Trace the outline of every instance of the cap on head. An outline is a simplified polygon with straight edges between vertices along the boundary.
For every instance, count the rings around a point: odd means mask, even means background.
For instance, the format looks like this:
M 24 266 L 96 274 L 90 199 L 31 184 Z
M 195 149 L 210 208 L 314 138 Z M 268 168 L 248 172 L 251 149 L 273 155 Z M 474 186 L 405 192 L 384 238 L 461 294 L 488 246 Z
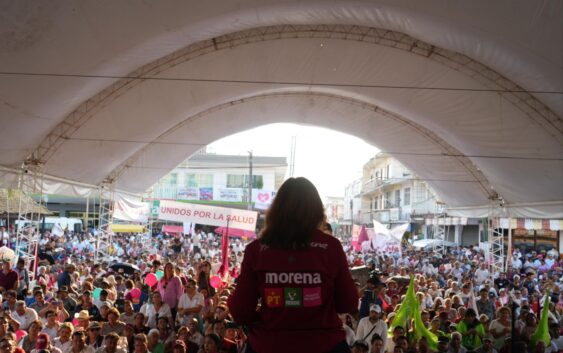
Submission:
M 377 313 L 381 313 L 382 311 L 380 306 L 375 304 L 374 304 L 370 306 L 370 311 L 373 311 Z

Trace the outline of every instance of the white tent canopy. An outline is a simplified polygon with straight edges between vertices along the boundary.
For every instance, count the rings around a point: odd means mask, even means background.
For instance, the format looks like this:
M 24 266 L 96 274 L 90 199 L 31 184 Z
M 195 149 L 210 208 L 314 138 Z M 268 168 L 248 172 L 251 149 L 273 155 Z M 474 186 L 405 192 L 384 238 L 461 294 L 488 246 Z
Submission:
M 5 131 L 0 140 L 0 187 L 15 187 L 14 173 L 29 156 L 41 162 L 43 173 L 60 182 L 59 193 L 81 193 L 86 185 L 92 190 L 105 180 L 114 180 L 119 191 L 141 193 L 188 156 L 217 139 L 256 126 L 276 122 L 293 122 L 327 127 L 355 135 L 391 154 L 426 181 L 449 206 L 449 213 L 461 215 L 486 215 L 501 198 L 511 214 L 526 217 L 563 217 L 563 46 L 563 3 L 557 0 L 538 2 L 509 0 L 452 2 L 435 0 L 341 1 L 234 1 L 213 2 L 175 1 L 148 3 L 137 1 L 104 5 L 92 0 L 77 3 L 58 1 L 43 5 L 30 1 L 7 2 L 0 6 L 4 15 L 0 25 L 0 120 Z

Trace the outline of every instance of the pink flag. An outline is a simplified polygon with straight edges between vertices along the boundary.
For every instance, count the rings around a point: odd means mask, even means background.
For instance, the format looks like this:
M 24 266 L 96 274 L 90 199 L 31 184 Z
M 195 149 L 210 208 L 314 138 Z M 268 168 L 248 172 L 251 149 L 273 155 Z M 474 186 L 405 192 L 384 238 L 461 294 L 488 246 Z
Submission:
M 364 225 L 363 224 L 358 237 L 358 242 L 360 245 L 364 243 L 362 242 L 368 241 L 369 239 L 367 232 L 367 231 Z
M 220 268 L 219 273 L 222 278 L 226 277 L 225 276 L 229 271 L 229 254 L 228 235 L 226 234 L 222 236 L 222 244 L 221 248 L 222 264 Z

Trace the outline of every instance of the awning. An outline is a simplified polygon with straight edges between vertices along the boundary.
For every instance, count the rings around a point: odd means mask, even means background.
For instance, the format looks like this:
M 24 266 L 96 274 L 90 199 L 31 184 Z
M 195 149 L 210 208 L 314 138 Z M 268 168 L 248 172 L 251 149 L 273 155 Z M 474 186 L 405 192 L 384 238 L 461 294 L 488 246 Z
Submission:
M 169 225 L 164 225 L 162 229 L 162 232 L 171 233 L 182 233 L 183 235 L 184 231 L 183 226 Z
M 145 227 L 143 225 L 129 224 L 111 224 L 110 228 L 112 232 L 117 233 L 126 233 L 124 232 L 131 233 L 141 233 L 145 231 Z

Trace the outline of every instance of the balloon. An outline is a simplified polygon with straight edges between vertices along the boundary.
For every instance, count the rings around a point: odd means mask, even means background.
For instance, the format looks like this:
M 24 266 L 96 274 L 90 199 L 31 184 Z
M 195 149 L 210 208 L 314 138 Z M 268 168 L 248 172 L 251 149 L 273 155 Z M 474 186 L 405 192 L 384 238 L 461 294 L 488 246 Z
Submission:
M 160 270 L 156 272 L 156 276 L 159 281 L 163 276 L 164 275 L 163 271 L 160 271 Z
M 95 288 L 92 293 L 93 297 L 93 298 L 98 299 L 100 298 L 100 296 L 102 289 L 100 288 Z
M 157 276 L 153 273 L 148 273 L 145 279 L 145 284 L 149 286 L 150 287 L 152 287 L 157 284 L 158 280 Z
M 16 337 L 16 341 L 20 341 L 20 339 L 21 339 L 27 335 L 27 332 L 23 330 L 17 330 L 15 333 Z
M 217 276 L 214 276 L 210 278 L 210 284 L 212 287 L 217 289 L 218 288 L 221 286 L 222 282 L 221 278 Z
M 141 296 L 141 292 L 140 289 L 137 288 L 133 288 L 130 293 L 132 298 L 136 299 L 140 297 Z

